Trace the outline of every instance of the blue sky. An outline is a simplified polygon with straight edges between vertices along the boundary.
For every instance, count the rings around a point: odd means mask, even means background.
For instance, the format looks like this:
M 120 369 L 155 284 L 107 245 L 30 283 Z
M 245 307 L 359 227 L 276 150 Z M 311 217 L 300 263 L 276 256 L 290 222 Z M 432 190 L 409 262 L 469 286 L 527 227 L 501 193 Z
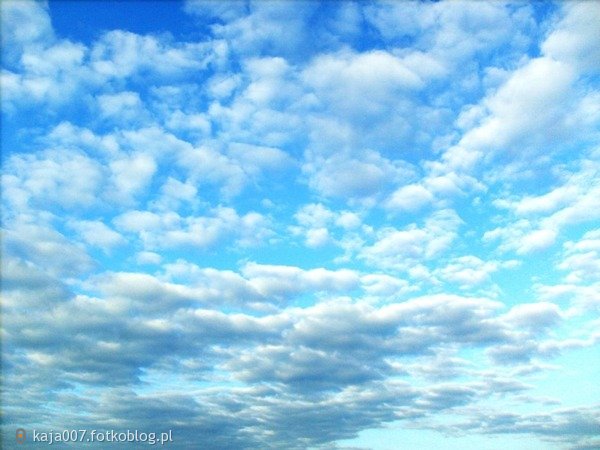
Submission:
M 2 433 L 6 448 L 14 446 L 15 428 L 173 431 L 173 448 L 394 449 L 588 449 L 600 447 L 600 319 L 600 2 L 403 2 L 34 2 L 2 1 Z

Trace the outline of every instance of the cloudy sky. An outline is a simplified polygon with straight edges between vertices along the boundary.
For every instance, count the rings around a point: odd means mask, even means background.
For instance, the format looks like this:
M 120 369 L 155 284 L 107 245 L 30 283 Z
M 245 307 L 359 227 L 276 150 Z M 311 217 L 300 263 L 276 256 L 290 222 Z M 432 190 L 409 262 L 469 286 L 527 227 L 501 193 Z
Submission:
M 6 449 L 14 446 L 15 428 L 53 430 L 72 429 L 173 431 L 173 448 L 234 449 L 588 449 L 600 447 L 600 91 L 600 2 L 534 3 L 284 2 L 32 2 L 2 1 L 2 428 Z

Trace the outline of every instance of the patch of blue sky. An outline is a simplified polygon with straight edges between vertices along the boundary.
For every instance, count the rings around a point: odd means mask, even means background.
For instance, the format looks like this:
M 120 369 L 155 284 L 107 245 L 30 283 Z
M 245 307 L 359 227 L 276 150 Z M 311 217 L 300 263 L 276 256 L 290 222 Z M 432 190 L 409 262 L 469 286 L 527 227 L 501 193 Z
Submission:
M 558 367 L 549 373 L 542 373 L 533 384 L 532 393 L 552 397 L 560 400 L 561 404 L 566 407 L 576 407 L 589 404 L 590 400 L 600 399 L 600 389 L 595 381 L 600 374 L 600 352 L 597 347 L 592 346 L 582 347 L 565 352 L 549 363 Z M 573 389 L 574 384 L 578 384 L 578 389 Z

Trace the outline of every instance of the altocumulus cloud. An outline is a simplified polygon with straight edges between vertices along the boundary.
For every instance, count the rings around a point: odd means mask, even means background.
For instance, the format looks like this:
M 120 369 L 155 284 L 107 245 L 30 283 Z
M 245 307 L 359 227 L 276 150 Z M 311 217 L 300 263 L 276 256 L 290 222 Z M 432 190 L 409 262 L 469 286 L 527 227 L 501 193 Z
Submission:
M 550 4 L 450 2 L 405 3 L 201 1 L 98 4 L 99 14 L 89 15 L 82 3 L 10 1 L 2 2 L 2 446 L 13 448 L 15 428 L 173 431 L 173 448 L 513 448 L 579 449 L 600 447 L 599 269 L 600 69 L 600 6 L 596 1 Z

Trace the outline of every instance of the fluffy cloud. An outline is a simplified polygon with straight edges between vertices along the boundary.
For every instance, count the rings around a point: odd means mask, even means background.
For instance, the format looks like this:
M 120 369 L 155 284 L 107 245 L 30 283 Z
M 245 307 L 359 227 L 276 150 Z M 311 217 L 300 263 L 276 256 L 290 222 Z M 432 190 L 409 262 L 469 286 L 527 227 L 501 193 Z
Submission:
M 55 38 L 50 19 L 47 10 L 47 6 L 41 3 L 9 2 L 2 5 L 2 23 L 3 29 L 2 38 L 3 48 L 12 51 L 14 56 L 18 56 L 18 50 L 23 51 L 24 46 L 51 40 Z
M 181 216 L 174 212 L 160 213 L 136 210 L 123 213 L 114 219 L 115 226 L 125 232 L 135 233 L 148 249 L 155 249 L 188 246 L 203 248 L 212 246 L 227 238 L 232 238 L 240 245 L 253 245 L 260 244 L 270 233 L 268 219 L 259 213 L 251 212 L 241 216 L 232 208 L 218 207 L 205 216 Z
M 32 224 L 25 221 L 16 221 L 4 229 L 3 250 L 8 255 L 13 255 L 37 266 L 45 273 L 55 276 L 75 276 L 93 269 L 95 264 L 84 248 L 69 241 L 65 236 L 48 226 Z
M 102 179 L 102 166 L 95 160 L 80 152 L 60 149 L 49 149 L 37 154 L 14 155 L 6 164 L 7 180 L 11 187 L 14 194 L 28 201 L 31 206 L 38 207 L 44 204 L 54 203 L 66 208 L 85 208 L 94 205 L 97 201 L 98 193 Z
M 364 247 L 359 256 L 373 266 L 395 268 L 405 271 L 419 261 L 430 259 L 437 256 L 448 248 L 457 236 L 457 231 L 462 221 L 454 210 L 441 210 L 434 213 L 427 219 L 422 227 L 412 224 L 403 229 L 386 228 L 380 231 L 376 242 L 369 246 Z
M 600 292 L 600 282 L 598 278 L 598 230 L 585 233 L 578 241 L 567 241 L 563 246 L 563 252 L 556 267 L 563 273 L 562 282 L 551 284 L 538 283 L 535 287 L 541 297 L 549 301 L 560 301 L 569 300 L 571 307 L 568 314 L 579 315 L 588 310 L 594 310 L 598 308 L 598 292 Z
M 320 247 L 330 242 L 334 241 L 333 233 L 342 230 L 349 232 L 356 230 L 360 227 L 362 223 L 359 214 L 347 210 L 339 212 L 335 212 L 330 210 L 321 203 L 312 204 L 303 205 L 294 216 L 298 224 L 289 228 L 292 233 L 296 235 L 302 235 L 305 239 L 305 244 L 309 247 Z M 339 240 L 338 245 L 343 245 Z
M 538 147 L 550 139 L 556 139 L 562 130 L 556 125 L 562 125 L 565 118 L 563 110 L 558 107 L 565 104 L 570 98 L 570 85 L 573 80 L 573 73 L 569 66 L 548 58 L 539 58 L 531 61 L 524 67 L 515 71 L 493 96 L 485 101 L 490 114 L 480 126 L 463 136 L 462 143 L 469 148 L 512 151 L 514 141 L 522 145 Z M 550 136 L 546 131 L 552 127 Z
M 94 71 L 106 77 L 126 77 L 143 70 L 154 71 L 162 75 L 177 75 L 183 70 L 203 70 L 209 62 L 211 55 L 211 46 L 199 43 L 189 43 L 171 46 L 167 43 L 162 42 L 154 36 L 142 36 L 129 32 L 118 30 L 113 30 L 103 35 L 90 51 L 90 64 Z
M 566 4 L 564 15 L 562 19 L 543 44 L 542 49 L 545 54 L 557 60 L 567 61 L 583 71 L 592 73 L 596 73 L 600 68 L 597 62 L 600 56 L 598 47 L 593 44 L 594 40 L 598 33 L 597 23 L 600 18 L 600 9 L 595 3 L 581 3 Z
M 242 272 L 249 280 L 251 285 L 260 293 L 266 297 L 278 297 L 286 294 L 308 290 L 322 290 L 330 292 L 338 290 L 347 291 L 358 286 L 359 279 L 356 273 L 350 270 L 344 269 L 336 271 L 331 271 L 324 269 L 315 269 L 307 271 L 303 271 L 298 268 L 282 266 L 271 266 L 252 264 L 248 264 L 243 267 Z
M 315 90 L 318 96 L 328 107 L 346 114 L 376 115 L 386 112 L 389 107 L 386 99 L 406 89 L 413 89 L 421 87 L 423 83 L 419 76 L 406 67 L 400 59 L 389 53 L 381 51 L 374 51 L 369 53 L 330 55 L 317 58 L 312 63 L 304 72 L 304 81 Z
M 462 289 L 469 289 L 484 283 L 490 281 L 490 275 L 498 270 L 502 267 L 513 267 L 518 263 L 515 261 L 507 261 L 501 264 L 496 261 L 484 261 L 477 257 L 472 255 L 453 258 L 449 264 L 444 267 L 437 270 L 436 273 L 442 278 L 452 283 L 456 283 Z
M 416 184 L 412 184 L 410 185 L 404 186 L 395 191 L 387 202 L 387 206 L 392 209 L 402 211 L 408 211 L 415 212 L 431 202 L 434 197 L 427 189 L 420 185 Z
M 341 153 L 335 153 L 327 158 L 311 152 L 307 155 L 307 161 L 303 167 L 303 172 L 309 177 L 309 186 L 317 192 L 326 197 L 343 198 L 364 202 L 371 203 L 378 197 L 389 189 L 390 184 L 399 179 L 411 175 L 411 171 L 404 164 L 391 161 L 372 151 L 365 151 L 355 157 Z
M 565 242 L 566 258 L 560 263 L 559 268 L 569 272 L 565 281 L 574 282 L 581 282 L 587 280 L 593 280 L 598 279 L 600 259 L 600 230 L 595 230 L 586 233 L 579 242 Z
M 511 12 L 499 5 L 491 4 L 465 4 L 448 6 L 433 4 L 422 7 L 414 5 L 406 7 L 392 3 L 371 4 L 366 10 L 367 19 L 390 41 L 397 43 L 408 37 L 415 41 L 413 47 L 430 51 L 440 60 L 454 65 L 466 60 L 478 51 L 488 51 L 513 38 L 518 44 L 525 37 L 516 25 L 521 21 L 518 8 L 510 18 Z M 509 31 L 514 27 L 515 35 L 511 35 Z
M 119 234 L 100 221 L 77 221 L 71 223 L 70 226 L 76 230 L 84 241 L 90 245 L 105 249 L 109 249 L 125 242 L 124 238 Z
M 483 236 L 484 241 L 502 239 L 500 249 L 505 250 L 512 249 L 522 254 L 547 248 L 555 243 L 560 231 L 576 224 L 590 222 L 597 218 L 598 181 L 596 174 L 598 164 L 593 152 L 591 158 L 581 159 L 579 170 L 570 173 L 568 177 L 560 184 L 544 194 L 533 196 L 527 195 L 515 200 L 506 200 L 502 199 L 495 201 L 498 207 L 509 209 L 514 215 L 514 221 L 506 226 L 487 231 Z

